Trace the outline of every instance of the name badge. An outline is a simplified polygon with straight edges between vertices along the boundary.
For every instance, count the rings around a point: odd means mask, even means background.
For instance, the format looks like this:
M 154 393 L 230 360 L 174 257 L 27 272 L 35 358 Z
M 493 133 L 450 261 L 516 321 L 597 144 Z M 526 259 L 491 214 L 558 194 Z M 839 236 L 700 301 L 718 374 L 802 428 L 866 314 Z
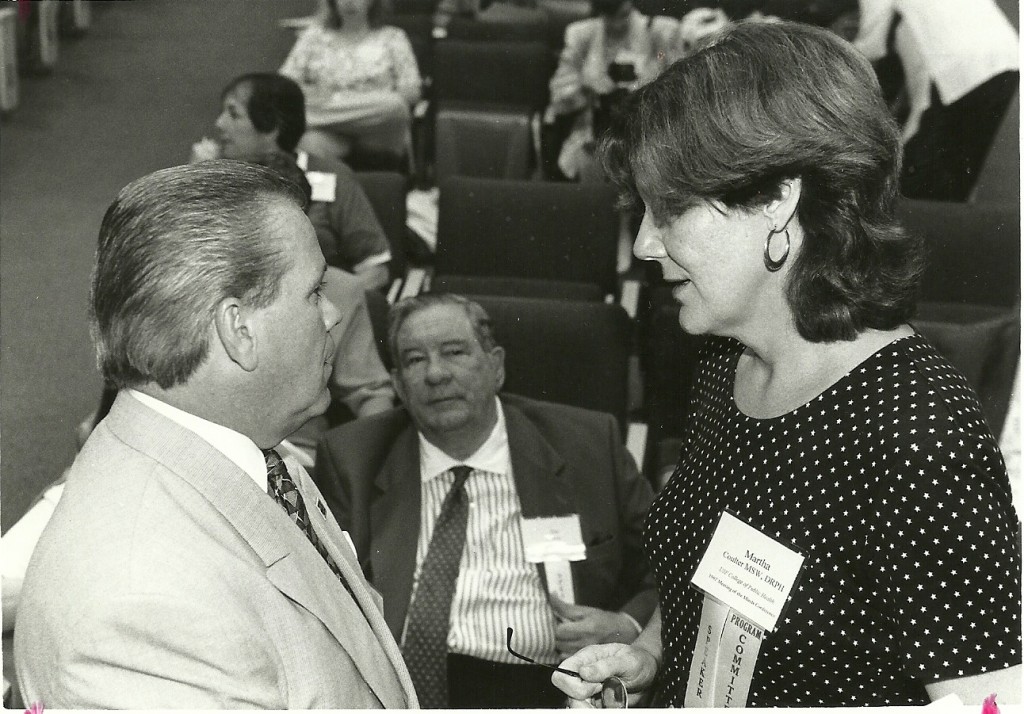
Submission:
M 737 518 L 727 511 L 723 511 L 719 524 L 693 577 L 692 584 L 744 616 L 766 631 L 772 631 L 775 627 L 804 561 L 802 554 L 768 536 Z
M 698 634 L 692 656 L 684 705 L 688 707 L 745 707 L 759 651 L 765 634 L 775 628 L 805 560 L 803 555 L 745 523 L 727 511 L 723 511 L 719 523 L 697 568 L 691 583 L 705 594 Z
M 311 200 L 317 202 L 323 202 L 334 203 L 336 194 L 337 177 L 334 173 L 315 171 L 307 171 L 305 174 L 312 190 Z
M 575 604 L 575 592 L 569 562 L 584 560 L 586 556 L 586 549 L 583 543 L 579 515 L 572 514 L 567 516 L 522 519 L 521 526 L 524 553 L 526 561 L 530 563 L 543 563 L 549 593 L 570 604 Z

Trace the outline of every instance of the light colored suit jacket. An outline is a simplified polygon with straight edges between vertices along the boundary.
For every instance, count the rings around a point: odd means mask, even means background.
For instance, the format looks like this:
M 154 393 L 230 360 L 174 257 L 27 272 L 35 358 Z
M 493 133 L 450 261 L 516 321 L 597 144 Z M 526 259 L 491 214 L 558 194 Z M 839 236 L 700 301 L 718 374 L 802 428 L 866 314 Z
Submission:
M 643 522 L 653 497 L 650 486 L 640 475 L 623 446 L 615 418 L 608 414 L 502 394 L 513 474 L 524 518 L 579 514 L 587 558 L 571 564 L 579 604 L 626 612 L 643 625 L 649 620 L 658 598 L 641 544 Z M 350 532 L 364 570 L 384 597 L 386 620 L 397 638 L 401 636 L 411 596 L 421 512 L 421 497 L 418 435 L 407 411 L 403 408 L 350 422 L 328 432 L 318 449 L 316 479 L 338 519 Z
M 609 59 L 606 55 L 604 19 L 600 17 L 593 17 L 571 23 L 566 27 L 564 43 L 556 70 L 549 83 L 552 110 L 557 114 L 569 113 L 584 108 L 588 102 L 583 88 L 597 83 L 596 77 L 607 79 Z M 630 13 L 628 30 L 620 51 L 628 54 L 632 59 L 639 84 L 645 84 L 654 78 L 666 64 L 680 54 L 677 49 L 679 22 L 673 18 L 659 16 L 648 17 L 635 10 Z
M 308 475 L 293 461 L 287 465 L 305 501 L 314 528 L 344 575 L 351 595 L 284 511 L 243 471 L 204 440 L 123 393 L 91 436 L 69 472 L 66 489 L 28 567 L 15 634 L 16 669 L 26 701 L 41 701 L 49 708 L 307 708 L 416 707 L 414 688 L 381 613 L 379 599 L 362 577 L 355 556 Z

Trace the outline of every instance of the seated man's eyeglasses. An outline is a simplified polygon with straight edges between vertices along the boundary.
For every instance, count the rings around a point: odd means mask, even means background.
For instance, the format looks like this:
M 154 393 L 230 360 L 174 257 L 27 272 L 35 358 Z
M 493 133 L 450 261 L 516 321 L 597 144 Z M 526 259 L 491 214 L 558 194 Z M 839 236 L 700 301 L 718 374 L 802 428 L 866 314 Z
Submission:
M 595 695 L 594 699 L 599 699 L 601 708 L 628 708 L 627 690 L 623 681 L 619 678 L 613 676 L 603 681 L 599 696 Z M 579 672 L 540 662 L 514 651 L 512 647 L 513 627 L 507 627 L 507 635 L 506 646 L 509 653 L 515 657 L 529 663 L 541 666 L 583 680 Z M 599 702 L 594 701 L 595 705 Z

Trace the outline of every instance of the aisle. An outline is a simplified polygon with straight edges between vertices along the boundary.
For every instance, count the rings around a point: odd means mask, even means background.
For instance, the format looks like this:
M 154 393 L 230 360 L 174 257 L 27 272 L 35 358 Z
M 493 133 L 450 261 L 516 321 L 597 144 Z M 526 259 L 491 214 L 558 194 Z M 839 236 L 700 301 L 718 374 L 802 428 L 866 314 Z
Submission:
M 277 69 L 294 36 L 276 26 L 279 18 L 309 13 L 313 0 L 147 0 L 138 2 L 94 2 L 93 24 L 85 38 L 62 41 L 59 65 L 50 77 L 23 78 L 21 106 L 0 125 L 0 526 L 4 531 L 24 512 L 33 496 L 68 464 L 74 455 L 74 427 L 97 404 L 102 383 L 96 370 L 86 320 L 88 285 L 94 246 L 103 211 L 122 186 L 143 173 L 185 161 L 190 143 L 208 130 L 216 114 L 220 89 L 229 78 L 242 72 Z

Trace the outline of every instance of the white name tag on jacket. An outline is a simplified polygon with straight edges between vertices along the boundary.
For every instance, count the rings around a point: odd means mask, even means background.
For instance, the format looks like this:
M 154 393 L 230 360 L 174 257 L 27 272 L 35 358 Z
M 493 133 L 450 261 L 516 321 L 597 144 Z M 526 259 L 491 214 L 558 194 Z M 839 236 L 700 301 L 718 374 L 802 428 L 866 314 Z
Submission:
M 575 593 L 571 570 L 569 563 L 586 559 L 586 549 L 583 543 L 579 515 L 573 514 L 567 516 L 538 518 L 522 518 L 521 523 L 522 539 L 525 558 L 528 563 L 543 563 L 544 571 L 548 592 L 567 603 L 575 604 Z
M 692 579 L 692 584 L 765 630 L 771 632 L 777 623 L 804 561 L 802 554 L 764 534 L 727 511 L 723 511 L 718 526 Z
M 315 202 L 326 202 L 331 203 L 335 202 L 337 183 L 337 177 L 334 173 L 315 171 L 306 171 L 305 174 L 312 190 L 311 200 Z

